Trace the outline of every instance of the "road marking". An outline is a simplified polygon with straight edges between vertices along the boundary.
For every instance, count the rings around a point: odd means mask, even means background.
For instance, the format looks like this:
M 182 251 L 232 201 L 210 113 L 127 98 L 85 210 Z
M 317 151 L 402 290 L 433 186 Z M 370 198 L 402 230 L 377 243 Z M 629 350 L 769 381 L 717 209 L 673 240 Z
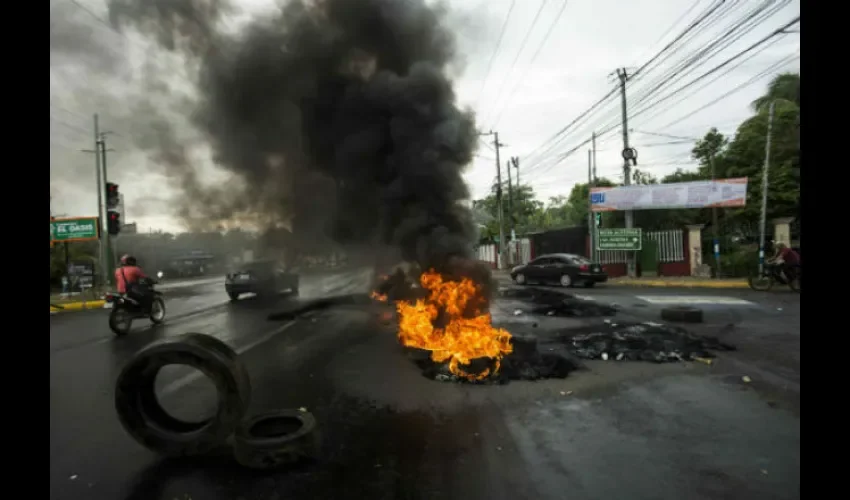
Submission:
M 266 342 L 277 335 L 283 332 L 295 324 L 297 321 L 291 321 L 278 328 L 243 346 L 233 349 L 240 355 Z M 174 381 L 166 385 L 161 392 L 163 396 L 173 393 L 199 379 L 202 375 L 200 371 L 195 371 Z
M 754 305 L 752 302 L 742 299 L 732 297 L 692 296 L 673 296 L 666 295 L 662 296 L 636 296 L 636 298 L 653 304 L 695 304 L 718 305 Z

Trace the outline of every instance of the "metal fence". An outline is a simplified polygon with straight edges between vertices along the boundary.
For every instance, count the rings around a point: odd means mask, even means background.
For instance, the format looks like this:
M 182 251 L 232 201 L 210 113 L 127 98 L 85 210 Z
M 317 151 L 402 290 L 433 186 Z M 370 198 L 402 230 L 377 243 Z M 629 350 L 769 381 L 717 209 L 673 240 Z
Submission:
M 665 231 L 655 231 L 645 233 L 645 237 L 657 243 L 658 247 L 658 262 L 681 262 L 685 260 L 684 245 L 684 230 L 667 230 Z

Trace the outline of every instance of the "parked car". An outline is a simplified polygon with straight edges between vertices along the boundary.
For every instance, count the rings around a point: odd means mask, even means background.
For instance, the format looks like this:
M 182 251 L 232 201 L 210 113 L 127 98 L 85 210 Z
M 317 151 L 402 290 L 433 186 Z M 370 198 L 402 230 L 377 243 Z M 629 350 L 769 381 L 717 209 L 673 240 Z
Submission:
M 558 284 L 567 288 L 581 283 L 586 287 L 592 287 L 597 283 L 606 282 L 608 278 L 607 274 L 598 263 L 594 263 L 585 257 L 572 254 L 559 254 L 542 255 L 526 264 L 514 267 L 510 273 L 511 278 L 518 284 L 523 285 L 533 283 Z
M 299 286 L 299 274 L 285 270 L 282 266 L 273 261 L 256 261 L 244 265 L 236 272 L 226 274 L 225 287 L 226 291 L 231 300 L 236 301 L 242 293 L 253 293 L 259 296 L 272 296 L 287 290 L 294 294 L 298 294 Z

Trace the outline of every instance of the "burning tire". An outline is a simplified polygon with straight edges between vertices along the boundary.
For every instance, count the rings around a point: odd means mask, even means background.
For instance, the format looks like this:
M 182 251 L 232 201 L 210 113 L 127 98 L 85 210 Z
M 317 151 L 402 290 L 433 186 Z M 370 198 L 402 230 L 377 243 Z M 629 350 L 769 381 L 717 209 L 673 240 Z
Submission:
M 675 307 L 665 308 L 661 310 L 661 318 L 664 320 L 673 322 L 694 323 L 699 323 L 703 322 L 703 311 L 700 309 L 692 307 L 680 306 Z
M 268 469 L 295 464 L 304 459 L 314 459 L 319 455 L 320 441 L 315 418 L 309 412 L 297 410 L 279 410 L 252 417 L 239 427 L 234 438 L 234 457 L 239 464 L 249 468 Z
M 148 449 L 167 456 L 188 456 L 204 454 L 220 448 L 235 431 L 248 408 L 251 390 L 248 377 L 235 352 L 219 340 L 203 334 L 191 333 L 178 337 L 154 342 L 135 354 L 121 372 L 116 383 L 115 405 L 119 420 L 130 436 Z M 159 370 L 167 365 L 186 365 L 203 372 L 214 384 L 218 393 L 218 406 L 214 417 L 201 422 L 186 422 L 169 415 L 160 404 L 155 393 L 155 380 Z

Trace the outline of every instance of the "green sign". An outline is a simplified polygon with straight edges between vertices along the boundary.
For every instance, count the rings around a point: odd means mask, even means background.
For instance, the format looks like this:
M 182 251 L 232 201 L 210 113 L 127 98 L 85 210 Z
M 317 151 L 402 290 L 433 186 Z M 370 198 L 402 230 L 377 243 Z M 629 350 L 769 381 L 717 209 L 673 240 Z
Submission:
M 611 228 L 607 229 L 598 229 L 597 250 L 622 251 L 638 251 L 642 249 L 642 233 L 640 228 Z
M 51 219 L 50 223 L 51 243 L 61 242 L 98 240 L 98 217 L 78 217 L 75 218 Z

